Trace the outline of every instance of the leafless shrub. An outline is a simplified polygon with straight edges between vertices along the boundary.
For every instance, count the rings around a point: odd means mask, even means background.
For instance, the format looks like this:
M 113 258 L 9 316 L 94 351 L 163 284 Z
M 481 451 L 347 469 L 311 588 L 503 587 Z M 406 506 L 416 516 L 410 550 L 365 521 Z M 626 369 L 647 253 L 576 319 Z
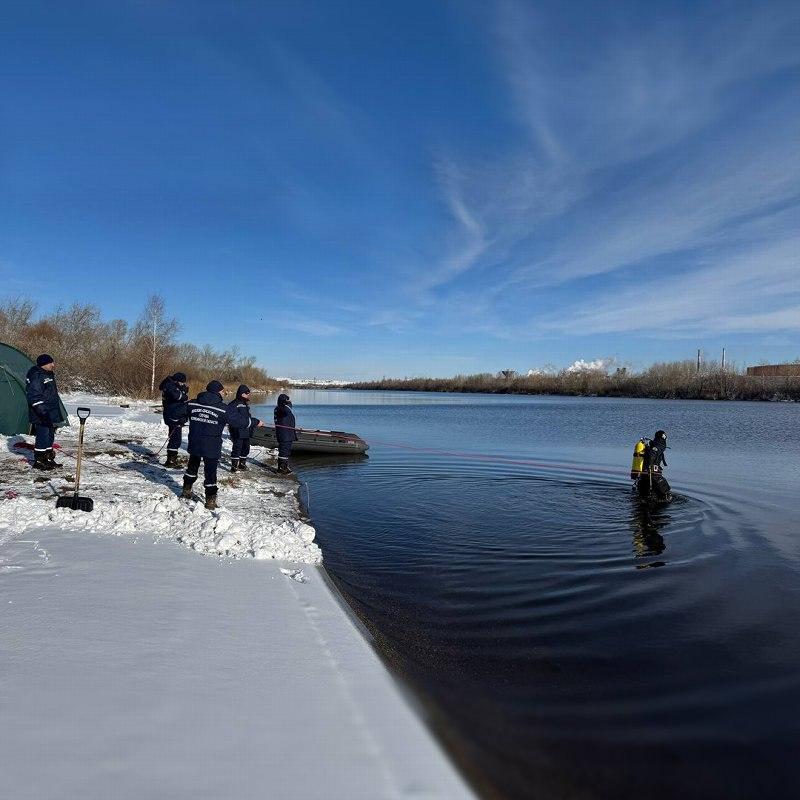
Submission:
M 723 369 L 719 363 L 707 362 L 699 372 L 694 361 L 684 361 L 657 363 L 638 373 L 623 367 L 610 374 L 600 370 L 545 372 L 529 375 L 506 376 L 506 371 L 496 374 L 458 375 L 452 378 L 438 379 L 421 377 L 400 379 L 391 379 L 353 384 L 348 388 L 443 392 L 468 392 L 502 394 L 545 394 L 578 396 L 641 397 L 668 399 L 744 400 L 800 400 L 800 378 L 773 378 L 749 376 L 734 364 Z
M 150 298 L 140 319 L 133 327 L 123 320 L 105 321 L 96 305 L 76 303 L 37 317 L 35 304 L 29 300 L 17 298 L 0 303 L 0 341 L 16 347 L 33 358 L 46 351 L 56 359 L 60 386 L 66 390 L 82 390 L 138 397 L 153 397 L 153 390 L 163 376 L 178 371 L 188 374 L 192 391 L 199 391 L 214 378 L 235 389 L 239 383 L 245 383 L 255 389 L 275 389 L 279 385 L 256 365 L 254 357 L 241 355 L 236 349 L 220 352 L 207 345 L 201 348 L 195 345 L 175 342 L 178 322 L 168 317 L 162 299 Z

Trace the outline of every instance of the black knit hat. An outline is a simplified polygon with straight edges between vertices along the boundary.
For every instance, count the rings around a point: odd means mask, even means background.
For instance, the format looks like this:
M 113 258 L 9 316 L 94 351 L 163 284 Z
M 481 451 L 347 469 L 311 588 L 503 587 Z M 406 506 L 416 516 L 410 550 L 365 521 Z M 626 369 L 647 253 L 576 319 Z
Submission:
M 48 354 L 42 354 L 38 356 L 36 362 L 37 366 L 42 367 L 54 363 L 53 357 Z
M 236 395 L 238 399 L 245 394 L 250 394 L 251 391 L 249 387 L 243 384 L 238 387 Z
M 224 387 L 222 383 L 216 380 L 213 380 L 207 385 L 206 390 L 210 392 L 222 393 L 224 391 Z
M 187 379 L 187 375 L 181 372 L 177 372 L 171 377 L 177 382 L 181 383 L 185 383 Z

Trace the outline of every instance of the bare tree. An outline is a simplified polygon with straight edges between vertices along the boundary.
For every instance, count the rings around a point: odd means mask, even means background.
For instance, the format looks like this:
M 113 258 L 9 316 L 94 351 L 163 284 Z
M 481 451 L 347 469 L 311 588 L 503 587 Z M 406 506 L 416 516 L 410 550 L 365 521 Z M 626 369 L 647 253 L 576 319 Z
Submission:
M 32 301 L 22 298 L 12 298 L 4 302 L 0 310 L 0 340 L 6 342 L 13 342 L 18 341 L 24 331 L 32 322 L 36 307 Z
M 176 319 L 167 317 L 164 299 L 159 295 L 150 295 L 141 316 L 134 329 L 134 338 L 145 345 L 141 359 L 150 369 L 150 393 L 152 397 L 155 392 L 155 384 L 156 368 L 165 352 L 174 346 L 174 339 L 179 329 L 179 325 Z

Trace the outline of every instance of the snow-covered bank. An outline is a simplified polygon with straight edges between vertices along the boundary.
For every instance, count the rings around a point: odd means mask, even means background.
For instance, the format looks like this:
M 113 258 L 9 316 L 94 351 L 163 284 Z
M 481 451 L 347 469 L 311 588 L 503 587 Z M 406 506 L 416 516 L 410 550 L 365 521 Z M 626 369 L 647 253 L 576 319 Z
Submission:
M 255 465 L 246 473 L 226 474 L 223 466 L 220 472 L 219 511 L 207 511 L 201 503 L 178 499 L 183 471 L 163 469 L 152 456 L 164 445 L 166 429 L 151 403 L 73 395 L 64 398 L 71 425 L 60 430 L 56 441 L 64 447 L 57 457 L 65 467 L 45 475 L 30 469 L 31 451 L 14 447 L 19 442 L 32 442 L 32 437 L 0 437 L 0 541 L 44 526 L 116 534 L 148 533 L 177 539 L 199 552 L 235 557 L 250 557 L 319 564 L 322 554 L 314 542 L 315 530 L 302 518 L 298 498 L 298 484 Z M 55 508 L 55 498 L 74 487 L 74 458 L 77 448 L 78 423 L 74 413 L 78 405 L 86 405 L 93 409 L 85 430 L 85 451 L 80 492 L 95 500 L 95 510 L 91 513 Z M 231 443 L 224 441 L 223 463 Z M 270 459 L 270 452 L 253 454 Z
M 175 543 L 150 537 L 115 537 L 43 528 L 0 546 L 0 759 L 2 796 L 19 800 L 140 800 L 159 797 L 174 800 L 284 800 L 386 800 L 458 800 L 472 796 L 404 699 L 370 647 L 330 593 L 319 567 L 305 566 L 306 581 L 298 582 L 281 573 L 281 562 L 200 558 Z
M 32 472 L 29 452 L 13 446 L 27 437 L 8 437 L 0 459 L 0 793 L 15 800 L 140 800 L 147 797 L 186 800 L 293 798 L 300 800 L 458 800 L 472 796 L 325 581 L 313 528 L 303 521 L 295 481 L 278 478 L 260 467 L 220 480 L 220 511 L 176 498 L 182 472 L 168 472 L 151 460 L 167 434 L 150 404 L 130 403 L 128 409 L 91 397 L 65 397 L 71 415 L 77 405 L 90 405 L 81 493 L 96 501 L 92 513 L 55 510 L 55 495 L 70 487 L 74 462 L 65 458 L 61 475 Z M 58 434 L 66 454 L 75 453 L 78 429 L 74 424 Z M 182 545 L 234 558 L 200 558 Z

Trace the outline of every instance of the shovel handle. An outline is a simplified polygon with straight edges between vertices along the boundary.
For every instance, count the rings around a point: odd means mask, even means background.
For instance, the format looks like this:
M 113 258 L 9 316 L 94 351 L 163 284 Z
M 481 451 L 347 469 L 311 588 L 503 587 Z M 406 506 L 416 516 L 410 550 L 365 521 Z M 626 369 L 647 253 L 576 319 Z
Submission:
M 79 441 L 76 470 L 75 496 L 77 499 L 79 492 L 83 446 L 85 425 L 86 417 L 80 417 Z

